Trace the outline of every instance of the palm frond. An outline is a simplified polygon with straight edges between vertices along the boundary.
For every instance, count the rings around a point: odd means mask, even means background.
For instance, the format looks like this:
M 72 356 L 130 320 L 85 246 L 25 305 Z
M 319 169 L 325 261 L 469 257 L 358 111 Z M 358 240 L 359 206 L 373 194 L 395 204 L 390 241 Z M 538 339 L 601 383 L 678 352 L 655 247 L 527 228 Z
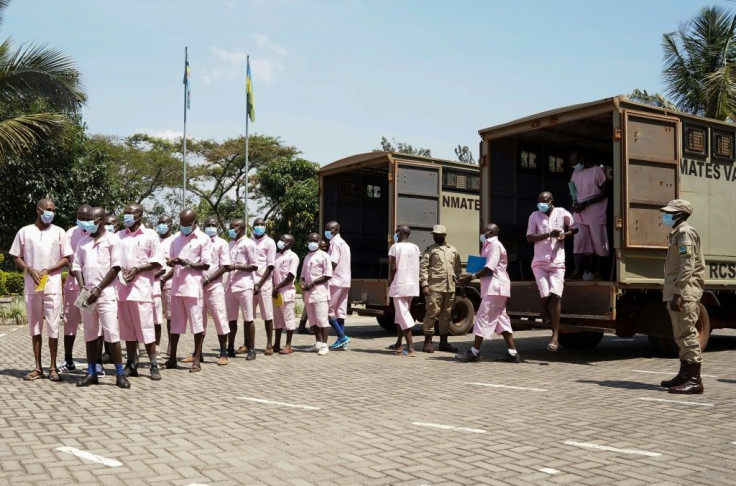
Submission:
M 0 25 L 2 25 L 4 18 L 4 12 L 7 7 L 10 3 L 10 0 L 0 0 Z
M 64 127 L 68 123 L 68 119 L 63 115 L 56 113 L 38 113 L 34 114 L 28 114 L 0 121 L 0 159 L 4 159 L 7 154 L 17 154 L 29 152 L 50 134 Z

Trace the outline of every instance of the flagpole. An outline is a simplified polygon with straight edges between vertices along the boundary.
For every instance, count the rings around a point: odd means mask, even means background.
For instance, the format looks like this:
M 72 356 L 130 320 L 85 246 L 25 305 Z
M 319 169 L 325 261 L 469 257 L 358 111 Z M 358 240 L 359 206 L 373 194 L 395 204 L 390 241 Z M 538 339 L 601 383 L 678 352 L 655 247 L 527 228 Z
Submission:
M 244 147 L 245 169 L 244 208 L 244 219 L 246 227 L 249 223 L 248 216 L 248 178 L 249 164 L 248 143 L 249 121 L 249 114 L 250 110 L 248 93 L 246 91 L 246 101 L 245 124 L 245 138 Z M 247 65 L 249 69 L 249 54 L 247 57 Z
M 187 151 L 186 144 L 187 134 L 186 130 L 187 112 L 187 95 L 188 87 L 187 83 L 184 83 L 184 103 L 183 107 L 184 111 L 184 120 L 182 149 L 183 157 L 183 181 L 181 201 L 182 210 L 185 205 L 185 198 L 187 182 Z M 188 60 L 188 47 L 185 46 L 185 77 L 187 76 L 186 67 Z

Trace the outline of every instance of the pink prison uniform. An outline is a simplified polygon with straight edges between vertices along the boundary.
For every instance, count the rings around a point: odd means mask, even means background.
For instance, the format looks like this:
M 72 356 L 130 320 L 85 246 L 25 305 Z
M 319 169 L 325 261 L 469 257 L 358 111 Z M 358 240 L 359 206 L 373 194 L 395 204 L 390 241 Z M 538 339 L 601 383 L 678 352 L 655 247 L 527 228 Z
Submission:
M 167 320 L 171 319 L 171 278 L 162 285 L 160 279 L 156 284 L 159 288 L 154 290 L 154 307 L 156 308 L 160 307 L 160 309 L 154 309 L 162 315 L 162 320 Z M 173 234 L 165 238 L 159 238 L 159 246 L 164 264 L 163 268 L 167 273 L 171 268 L 165 264 L 167 258 L 169 258 L 170 245 L 174 238 Z M 158 293 L 160 297 L 156 300 L 156 293 Z
M 72 269 L 76 272 L 81 272 L 86 288 L 90 290 L 94 287 L 99 285 L 112 267 L 121 267 L 121 259 L 119 241 L 115 236 L 106 232 L 96 240 L 91 235 L 87 235 L 80 241 L 75 255 Z M 82 312 L 85 342 L 93 341 L 103 334 L 106 342 L 115 343 L 120 341 L 119 332 L 117 299 L 114 281 L 100 292 L 95 309 L 91 312 Z
M 203 318 L 203 294 L 202 283 L 204 271 L 185 267 L 181 265 L 175 265 L 172 278 L 171 293 L 171 332 L 177 334 L 185 334 L 187 322 L 191 323 L 189 328 L 194 335 L 204 331 Z M 178 258 L 195 263 L 202 263 L 211 264 L 211 239 L 197 228 L 188 235 L 179 232 L 171 243 L 170 254 L 171 259 Z
M 246 272 L 238 270 L 233 270 L 229 273 L 229 277 L 225 293 L 226 305 L 226 309 L 228 321 L 237 321 L 239 311 L 242 311 L 244 322 L 252 322 L 254 318 L 253 307 L 254 272 Z M 229 248 L 232 265 L 255 265 L 256 259 L 256 247 L 252 240 L 244 236 L 239 239 L 229 242 Z
M 607 256 L 609 252 L 608 239 L 606 227 L 606 211 L 608 198 L 606 198 L 587 207 L 575 215 L 575 223 L 579 231 L 574 237 L 574 254 L 590 254 L 594 253 L 600 256 Z M 584 202 L 599 194 L 606 181 L 606 174 L 600 166 L 594 166 L 573 172 L 571 179 L 577 189 L 577 202 Z
M 551 293 L 561 297 L 564 286 L 565 260 L 564 242 L 551 237 L 534 243 L 534 256 L 531 267 L 536 279 L 539 292 L 542 298 L 548 297 Z M 571 214 L 563 208 L 554 207 L 549 216 L 541 211 L 536 211 L 531 214 L 528 222 L 527 235 L 538 234 L 545 234 L 553 230 L 565 231 L 565 227 L 571 227 L 575 223 Z
M 79 324 L 82 322 L 81 310 L 74 305 L 80 289 L 76 280 L 72 275 L 68 275 L 64 283 L 63 292 L 64 297 L 63 301 L 64 305 L 64 335 L 76 336 Z M 71 247 L 73 254 L 76 253 L 80 241 L 87 233 L 77 226 L 75 226 L 66 231 L 67 239 Z M 72 268 L 74 256 L 71 256 L 69 268 Z
M 480 283 L 482 300 L 475 318 L 473 333 L 487 339 L 492 338 L 494 333 L 499 334 L 506 332 L 512 333 L 511 321 L 506 312 L 506 303 L 510 295 L 510 279 L 507 272 L 508 259 L 506 250 L 497 237 L 492 237 L 485 242 L 480 255 L 486 257 L 486 263 L 485 267 L 492 271 L 492 275 L 481 278 Z
M 72 256 L 72 250 L 64 230 L 52 224 L 42 231 L 34 224 L 21 228 L 16 235 L 9 254 L 23 259 L 27 266 L 39 271 L 51 268 L 63 258 Z M 58 326 L 62 302 L 61 269 L 50 273 L 44 291 L 35 292 L 35 282 L 27 272 L 24 277 L 25 299 L 30 335 L 41 335 L 44 319 L 47 323 L 47 336 L 54 339 L 58 338 Z
M 119 321 L 120 339 L 126 341 L 136 341 L 148 344 L 155 342 L 155 335 L 153 319 L 153 285 L 155 272 L 160 268 L 156 268 L 142 273 L 138 273 L 130 283 L 123 284 L 119 279 L 116 283 L 118 298 Z M 148 230 L 141 225 L 134 233 L 127 228 L 115 234 L 119 240 L 121 259 L 121 272 L 127 270 L 152 263 L 163 266 L 162 255 L 159 248 L 159 237 L 153 230 Z
M 330 298 L 329 280 L 305 292 L 305 306 L 307 313 L 310 326 L 315 327 L 325 328 L 330 326 L 328 319 L 328 302 Z M 302 267 L 301 276 L 306 283 L 310 283 L 322 276 L 333 276 L 333 271 L 330 256 L 321 250 L 317 250 L 306 254 Z
M 215 324 L 218 335 L 224 335 L 229 333 L 229 327 L 227 319 L 224 288 L 221 277 L 213 281 L 203 289 L 203 322 L 205 333 L 207 325 L 207 312 L 211 315 Z M 229 266 L 231 262 L 230 252 L 227 241 L 218 236 L 210 237 L 210 267 L 204 274 L 205 279 L 209 278 L 223 266 Z
M 259 282 L 269 266 L 273 268 L 277 251 L 275 241 L 267 235 L 264 235 L 260 238 L 253 237 L 252 240 L 257 248 L 255 264 L 259 267 L 254 274 L 254 284 Z M 262 320 L 273 320 L 272 285 L 272 279 L 270 278 L 265 281 L 258 294 L 254 296 L 254 301 L 253 312 L 255 318 L 255 311 L 259 309 Z
M 418 246 L 409 242 L 401 242 L 391 245 L 388 255 L 395 258 L 396 272 L 389 288 L 389 297 L 392 297 L 395 310 L 395 323 L 399 325 L 403 331 L 414 326 L 415 322 L 410 310 L 411 300 L 419 294 L 420 252 Z
M 282 299 L 282 306 L 274 306 L 274 325 L 275 329 L 286 329 L 292 331 L 295 329 L 295 296 L 296 294 L 294 280 L 289 284 L 279 289 Z M 274 287 L 286 279 L 287 275 L 292 274 L 296 279 L 299 263 L 299 258 L 292 250 L 288 249 L 277 256 L 272 274 L 272 279 Z
M 329 283 L 330 296 L 329 303 L 329 316 L 340 319 L 344 319 L 347 315 L 347 306 L 351 281 L 351 249 L 339 233 L 331 239 L 328 252 L 331 262 L 336 264 L 333 270 L 333 276 Z

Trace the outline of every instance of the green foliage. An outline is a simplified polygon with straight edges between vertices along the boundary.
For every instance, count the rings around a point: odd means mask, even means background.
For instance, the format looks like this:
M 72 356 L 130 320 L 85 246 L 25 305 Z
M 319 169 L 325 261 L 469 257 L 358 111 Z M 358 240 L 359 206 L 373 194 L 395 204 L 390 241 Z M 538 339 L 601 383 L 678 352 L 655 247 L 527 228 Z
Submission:
M 381 147 L 377 149 L 373 151 L 395 152 L 428 157 L 431 157 L 431 150 L 424 148 L 416 148 L 409 144 L 402 142 L 397 142 L 393 137 L 390 142 L 386 137 L 382 137 L 380 143 Z
M 458 145 L 455 149 L 455 153 L 459 161 L 466 164 L 475 165 L 476 163 L 472 152 L 467 145 L 463 146 Z
M 6 272 L 0 271 L 0 295 L 16 295 L 23 294 L 24 290 L 24 275 L 20 272 Z
M 636 89 L 628 96 L 630 100 L 637 102 L 644 103 L 654 106 L 667 109 L 677 110 L 677 106 L 676 106 L 659 93 L 654 93 L 650 94 L 645 90 Z
M 0 320 L 6 321 L 2 323 L 7 323 L 9 321 L 16 325 L 22 325 L 26 320 L 26 311 L 24 299 L 20 297 L 12 299 L 10 305 L 0 305 Z

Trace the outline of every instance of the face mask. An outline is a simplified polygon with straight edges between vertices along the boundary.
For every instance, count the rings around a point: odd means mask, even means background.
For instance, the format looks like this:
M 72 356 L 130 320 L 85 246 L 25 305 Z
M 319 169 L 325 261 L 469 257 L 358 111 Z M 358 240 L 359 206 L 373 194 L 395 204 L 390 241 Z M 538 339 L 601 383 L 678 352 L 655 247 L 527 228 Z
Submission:
M 41 219 L 44 224 L 49 224 L 53 221 L 55 213 L 51 211 L 44 210 L 41 215 Z
M 205 228 L 205 234 L 210 237 L 213 237 L 217 235 L 217 228 L 215 227 L 209 226 Z
M 308 242 L 308 244 L 307 245 L 310 252 L 314 252 L 314 251 L 318 250 L 319 246 L 318 242 Z
M 283 241 L 279 240 L 277 243 L 277 248 L 280 250 L 284 250 L 286 246 L 286 245 Z
M 483 245 L 486 241 L 486 236 L 485 234 L 481 234 L 480 237 L 480 241 Z
M 265 234 L 266 230 L 265 226 L 255 226 L 253 229 L 253 234 L 257 236 L 262 236 Z
M 180 230 L 182 234 L 187 235 L 191 234 L 193 230 L 193 226 L 180 226 Z
M 237 237 L 237 231 L 234 229 L 230 228 L 228 231 L 228 236 L 232 239 L 233 239 Z
M 89 222 L 85 222 L 85 231 L 91 234 L 93 234 L 97 232 L 99 228 L 99 223 L 96 224 L 92 221 L 87 221 Z
M 399 238 L 399 237 L 398 233 L 394 233 L 393 238 L 394 243 L 397 243 Z
M 550 209 L 550 204 L 548 203 L 539 202 L 537 205 L 538 210 L 545 213 Z
M 573 168 L 575 171 L 579 171 L 583 170 L 584 166 L 582 163 L 579 163 L 575 165 L 574 164 Z
M 85 230 L 85 222 L 78 219 L 76 221 L 76 225 L 79 229 L 84 230 Z
M 108 232 L 114 233 L 115 231 L 115 227 L 112 225 L 105 225 L 105 230 Z
M 662 221 L 665 226 L 670 227 L 674 226 L 674 218 L 672 214 L 668 213 L 664 213 L 662 216 Z
M 136 223 L 135 215 L 131 214 L 124 214 L 124 224 L 126 228 L 130 228 L 132 226 Z
M 156 232 L 160 235 L 166 234 L 169 230 L 169 226 L 168 225 L 163 223 L 159 223 L 156 227 Z
M 324 233 L 325 238 L 329 241 L 330 240 L 333 238 L 333 235 L 331 231 L 327 231 L 327 229 Z

